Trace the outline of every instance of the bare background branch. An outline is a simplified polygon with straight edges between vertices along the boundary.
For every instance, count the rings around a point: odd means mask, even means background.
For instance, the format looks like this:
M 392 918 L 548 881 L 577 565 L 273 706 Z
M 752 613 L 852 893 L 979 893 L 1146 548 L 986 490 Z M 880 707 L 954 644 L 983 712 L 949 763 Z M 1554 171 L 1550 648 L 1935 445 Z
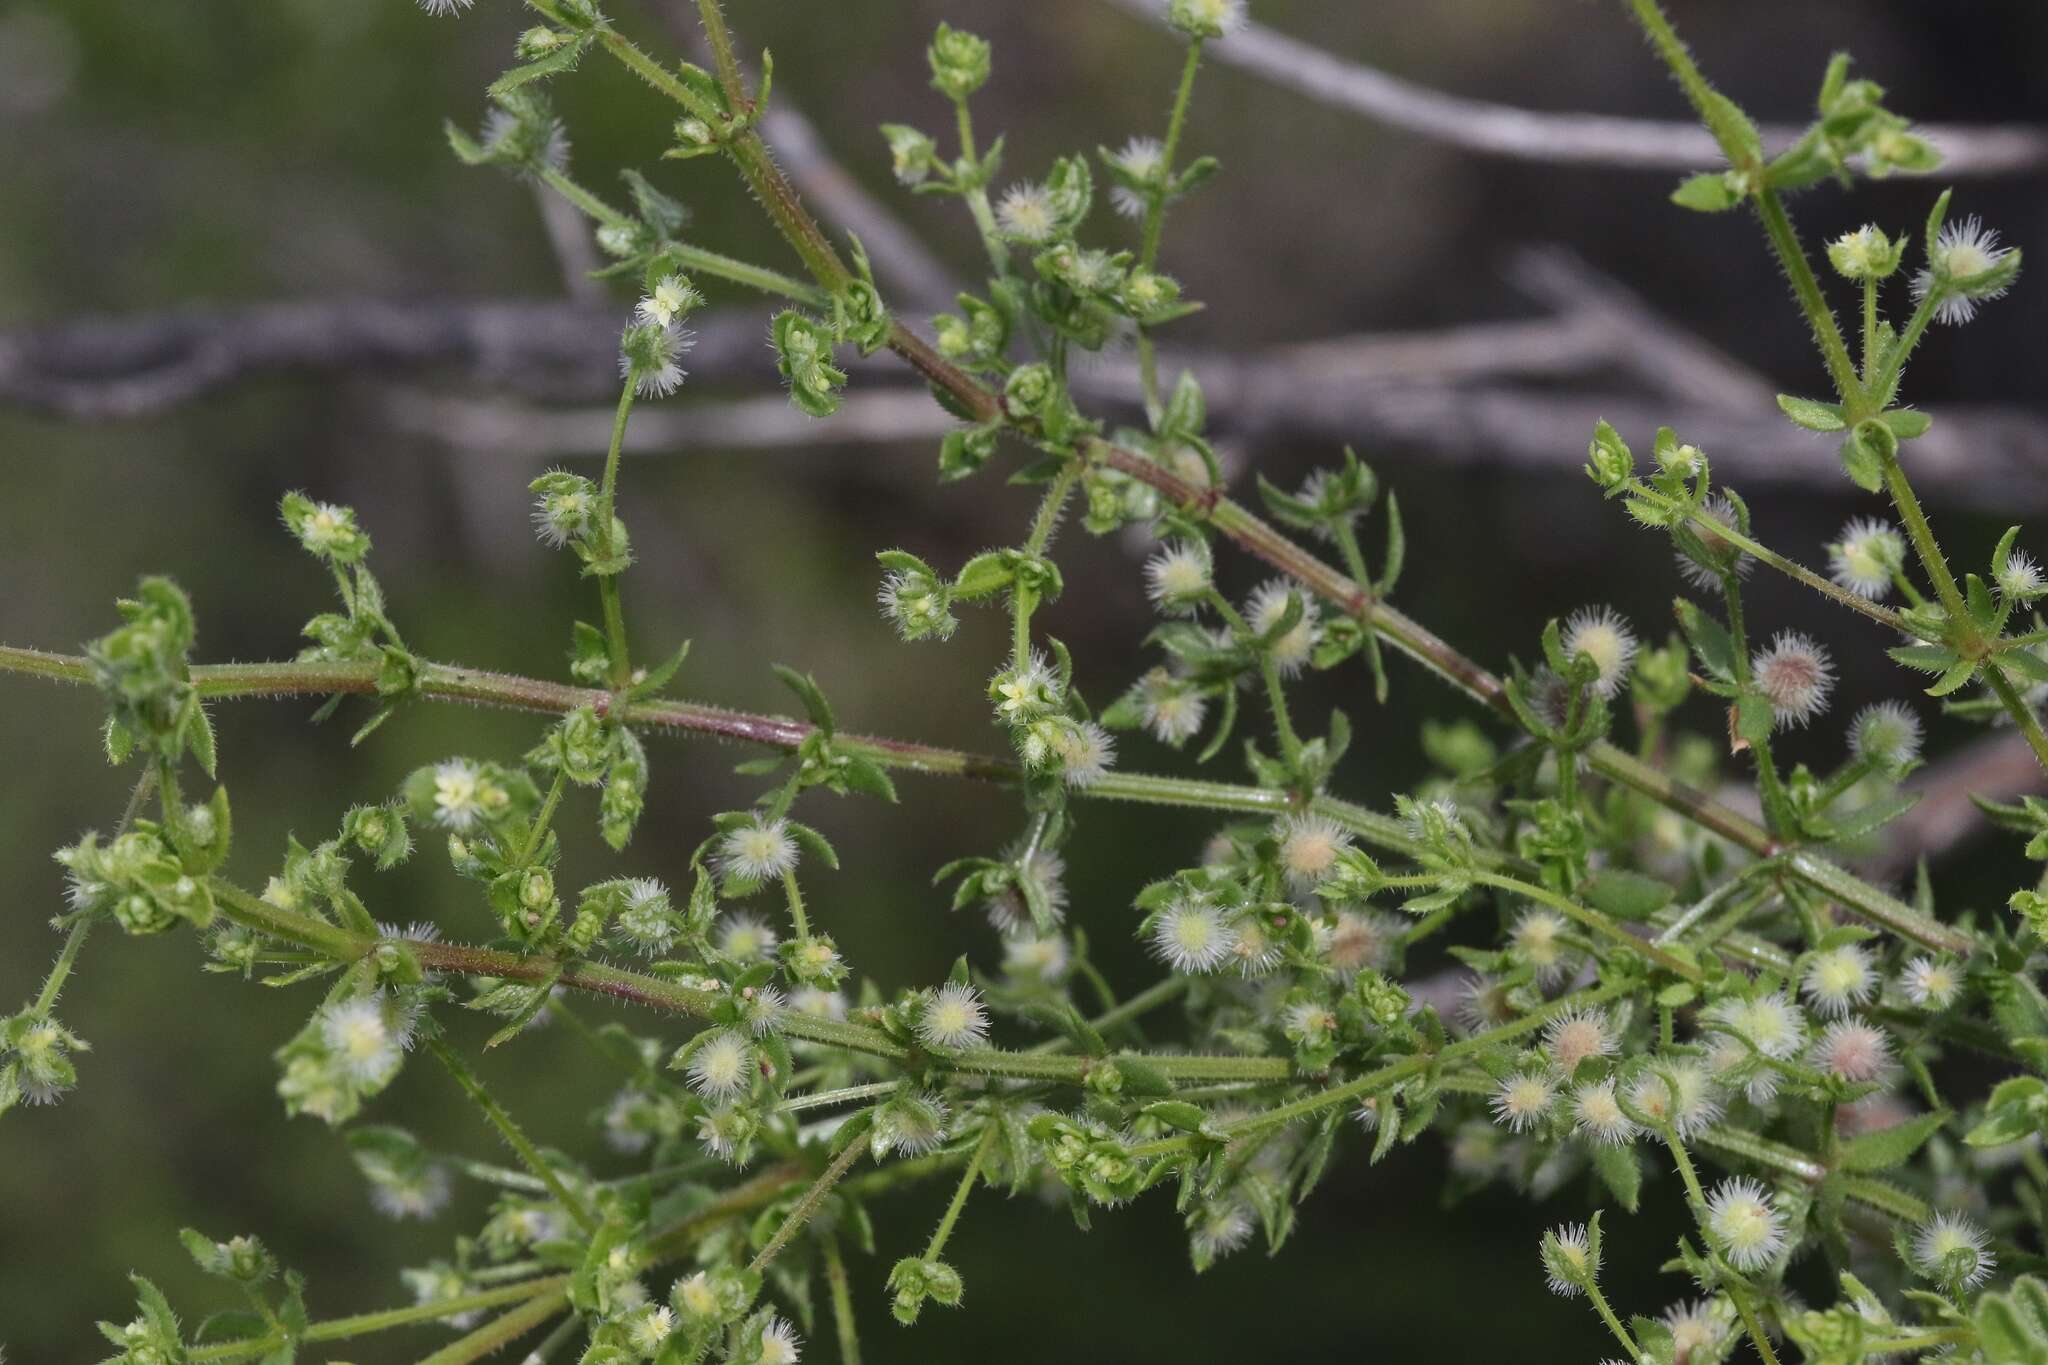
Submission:
M 1257 23 L 1209 45 L 1215 58 L 1322 103 L 1475 152 L 1529 161 L 1642 170 L 1696 170 L 1725 164 L 1711 135 L 1697 123 L 1529 110 L 1442 93 L 1334 55 Z M 1952 178 L 2037 173 L 2048 161 L 2048 130 L 2028 125 L 1962 125 L 1934 123 L 1914 127 L 1943 153 L 1941 173 Z M 1765 123 L 1760 129 L 1766 146 L 1776 151 L 1796 141 L 1803 128 Z M 1152 0 L 1107 0 L 1113 5 L 1163 26 L 1163 7 Z

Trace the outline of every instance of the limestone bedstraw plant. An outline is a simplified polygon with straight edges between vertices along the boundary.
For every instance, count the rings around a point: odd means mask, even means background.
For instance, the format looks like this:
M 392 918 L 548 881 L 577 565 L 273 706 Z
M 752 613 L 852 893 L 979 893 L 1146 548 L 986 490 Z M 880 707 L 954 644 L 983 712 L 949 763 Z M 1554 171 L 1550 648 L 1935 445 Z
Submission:
M 178 1313 L 149 1281 L 102 1329 L 122 1362 L 287 1361 L 315 1345 L 422 1323 L 448 1334 L 426 1360 L 455 1365 L 531 1339 L 529 1360 L 761 1364 L 860 1354 L 853 1296 L 878 1296 L 902 1324 L 966 1301 L 947 1243 L 983 1188 L 1060 1190 L 1080 1224 L 1139 1197 L 1174 1202 L 1196 1272 L 1258 1239 L 1279 1250 L 1328 1166 L 1441 1134 L 1457 1192 L 1499 1182 L 1559 1211 L 1528 1269 L 1592 1310 L 1630 1361 L 1955 1359 L 2048 1360 L 2041 1131 L 2048 1122 L 2048 1008 L 2035 981 L 2048 894 L 2023 888 L 2006 913 L 1945 912 L 1926 873 L 1905 902 L 1848 869 L 1900 813 L 1932 708 L 1893 700 L 1838 723 L 1827 708 L 1838 667 L 1829 645 L 1746 617 L 1744 583 L 1761 563 L 1908 641 L 1891 651 L 1953 715 L 2009 720 L 2043 758 L 2041 573 L 2010 535 L 1959 580 L 1911 489 L 1905 453 L 1930 419 L 1898 401 L 1903 366 L 1932 324 L 1960 324 L 2013 286 L 2021 256 L 1939 197 L 1917 235 L 1864 227 L 1825 252 L 1862 301 L 1854 352 L 1785 213 L 1785 196 L 1817 181 L 1933 169 L 1934 151 L 1837 57 L 1808 133 L 1776 155 L 1694 65 L 1653 0 L 1631 8 L 1728 159 L 1677 190 L 1689 210 L 1754 209 L 1818 344 L 1833 396 L 1779 400 L 1793 422 L 1839 436 L 1846 475 L 1891 505 L 1849 523 L 1818 574 L 1757 540 L 1740 493 L 1714 483 L 1708 453 L 1660 430 L 1643 468 L 1620 432 L 1598 425 L 1586 469 L 1635 521 L 1671 537 L 1685 588 L 1670 633 L 1595 604 L 1528 632 L 1531 654 L 1497 677 L 1393 604 L 1406 551 L 1395 497 L 1350 453 L 1293 491 L 1258 481 L 1268 521 L 1224 492 L 1197 379 L 1161 375 L 1154 335 L 1196 306 L 1161 257 L 1168 212 L 1218 168 L 1183 145 L 1202 54 L 1242 19 L 1234 0 L 1170 0 L 1186 58 L 1164 128 L 1018 171 L 975 130 L 972 99 L 997 70 L 986 42 L 942 25 L 925 54 L 948 135 L 890 123 L 877 148 L 908 188 L 961 201 L 990 273 L 924 336 L 891 312 L 863 257 L 800 204 L 759 132 L 772 66 L 752 85 L 718 5 L 699 5 L 711 69 L 650 56 L 589 0 L 529 0 L 536 16 L 478 134 L 450 129 L 456 155 L 542 184 L 582 212 L 621 283 L 618 410 L 601 478 L 554 471 L 533 482 L 535 533 L 595 584 L 593 620 L 571 623 L 568 678 L 511 677 L 433 661 L 402 636 L 353 511 L 289 493 L 281 519 L 337 590 L 294 661 L 197 664 L 194 608 L 169 579 L 147 578 L 82 657 L 0 650 L 7 670 L 95 686 L 107 700 L 106 757 L 139 773 L 127 811 L 56 854 L 70 881 L 57 966 L 0 1033 L 0 1109 L 62 1099 L 87 1045 L 53 1010 L 92 930 L 195 933 L 217 972 L 311 987 L 305 1026 L 276 1050 L 283 1108 L 340 1127 L 380 1211 L 433 1218 L 459 1178 L 494 1188 L 490 1216 L 402 1278 L 415 1304 L 315 1318 L 304 1283 L 250 1237 L 183 1236 L 235 1309 Z M 734 714 L 679 694 L 688 647 L 635 639 L 620 586 L 635 557 L 619 457 L 631 413 L 685 384 L 691 312 L 729 287 L 777 299 L 766 328 L 793 405 L 826 418 L 851 382 L 846 353 L 897 355 L 958 421 L 937 452 L 942 479 L 982 478 L 1006 454 L 1043 497 L 1017 542 L 942 568 L 905 547 L 879 553 L 879 610 L 912 648 L 946 648 L 961 609 L 1000 609 L 1011 629 L 985 690 L 1002 757 L 849 733 L 809 673 L 777 668 L 807 720 Z M 360 739 L 396 708 L 457 699 L 548 715 L 525 753 L 446 756 L 253 875 L 236 859 L 208 704 L 262 694 L 369 700 Z M 830 798 L 891 801 L 900 774 L 1005 783 L 1018 798 L 1016 839 L 937 869 L 956 906 L 988 915 L 987 945 L 936 983 L 863 978 L 834 944 L 836 850 L 801 817 Z M 681 206 L 650 172 L 628 172 L 617 203 L 579 181 L 545 92 L 587 60 L 619 61 L 666 104 L 671 160 L 720 159 L 747 182 L 804 279 L 687 242 Z M 1344 670 L 1367 704 L 1389 689 L 1386 646 L 1479 704 L 1493 723 L 1426 730 L 1437 775 L 1381 813 L 1330 790 L 1354 723 L 1299 716 L 1291 692 L 1304 670 Z M 545 1013 L 571 1022 L 621 1081 L 587 1154 L 538 1149 L 443 1032 L 458 1008 L 496 1015 L 505 1046 Z M 1141 573 L 1160 661 L 1135 679 L 1100 677 L 1046 629 L 1063 587 L 1055 539 L 1070 518 L 1095 535 L 1138 529 L 1158 540 Z M 702 829 L 684 886 L 635 875 L 656 731 L 752 744 L 759 798 Z M 1213 832 L 1203 859 L 1110 905 L 1074 903 L 1062 881 L 1067 836 L 1108 800 L 1180 806 Z M 425 1053 L 516 1155 L 516 1169 L 432 1149 L 389 1120 L 380 1092 Z M 1653 1251 L 1625 1218 L 1657 1186 L 1690 1210 L 1668 1307 L 1615 1305 L 1601 1286 L 1604 1258 Z M 474 884 L 471 920 L 401 927 L 382 917 L 376 874 L 416 856 Z M 1136 350 L 1145 425 L 1119 428 L 1081 410 L 1067 382 L 1078 352 Z M 1115 931 L 1148 943 L 1162 978 L 1123 994 L 1087 959 L 1087 937 Z M 886 1218 L 889 1192 L 928 1179 L 954 1191 L 929 1234 Z M 1217 761 L 1237 738 L 1245 782 L 1142 772 L 1162 747 Z M 1780 764 L 1773 741 L 1792 725 L 1820 731 L 1842 756 L 1831 770 Z M 618 866 L 566 867 L 557 825 L 594 819 Z M 1753 785 L 1762 823 L 1709 796 L 1725 757 Z M 2048 804 L 1992 809 L 2048 859 Z M 1446 968 L 1462 980 L 1452 1018 L 1412 987 Z M 1171 1011 L 1180 1045 L 1147 1044 L 1134 1022 Z M 646 1007 L 628 1023 L 585 1018 L 610 1000 Z

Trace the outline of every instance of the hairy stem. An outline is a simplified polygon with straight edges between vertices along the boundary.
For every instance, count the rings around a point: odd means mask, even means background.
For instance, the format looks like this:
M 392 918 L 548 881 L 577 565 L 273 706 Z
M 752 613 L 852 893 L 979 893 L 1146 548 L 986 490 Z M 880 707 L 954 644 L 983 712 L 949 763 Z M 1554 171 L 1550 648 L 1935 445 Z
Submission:
M 553 1197 L 576 1222 L 586 1235 L 594 1234 L 598 1225 L 596 1218 L 582 1199 L 568 1188 L 511 1116 L 488 1092 L 460 1056 L 438 1038 L 429 1038 L 424 1045 L 446 1069 L 513 1150 L 527 1169 L 545 1184 Z

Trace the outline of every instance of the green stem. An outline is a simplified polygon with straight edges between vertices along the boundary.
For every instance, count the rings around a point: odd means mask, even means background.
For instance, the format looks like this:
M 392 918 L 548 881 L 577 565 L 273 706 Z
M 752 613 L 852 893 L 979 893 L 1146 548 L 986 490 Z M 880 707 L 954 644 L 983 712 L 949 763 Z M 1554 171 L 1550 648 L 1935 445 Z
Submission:
M 795 1235 L 811 1218 L 837 1183 L 868 1149 L 867 1142 L 857 1139 L 847 1143 L 815 1180 L 747 1268 L 755 1274 L 763 1271 Z
M 627 422 L 635 399 L 636 375 L 628 374 L 615 413 L 599 497 L 598 521 L 606 557 L 615 558 L 619 548 L 614 542 L 616 496 L 620 462 Z M 610 680 L 615 690 L 624 690 L 631 682 L 631 669 L 617 574 L 615 570 L 599 575 L 599 582 L 610 667 Z
M 1629 1353 L 1631 1359 L 1640 1362 L 1643 1358 L 1641 1349 L 1615 1314 L 1597 1283 L 1589 1277 L 1583 1287 L 1601 1319 Z
M 1761 188 L 1754 195 L 1757 210 L 1771 246 L 1805 316 L 1842 404 L 1856 414 L 1844 413 L 1851 425 L 1863 415 L 1859 410 L 1864 393 L 1837 322 L 1821 292 L 1820 286 L 1776 190 Z
M 1716 536 L 1795 581 L 1848 608 L 1898 632 L 1924 639 L 1937 638 L 1927 627 L 1908 619 L 1904 614 L 1847 589 L 1793 561 L 1702 510 L 1695 510 L 1689 518 L 1695 525 L 1707 528 Z
M 557 1289 L 513 1309 L 465 1336 L 422 1359 L 418 1365 L 467 1365 L 495 1352 L 524 1335 L 569 1306 L 567 1289 Z
M 1930 289 L 1925 297 L 1921 299 L 1903 332 L 1895 343 L 1883 366 L 1866 388 L 1872 405 L 1888 403 L 1904 365 L 1929 326 L 1943 297 L 1939 289 Z
M 1009 264 L 1008 250 L 999 232 L 985 184 L 981 183 L 979 158 L 977 152 L 968 100 L 955 99 L 956 122 L 963 158 L 973 166 L 974 183 L 963 193 L 994 272 L 1000 277 L 1008 272 Z
M 488 1092 L 462 1059 L 439 1038 L 429 1038 L 424 1045 L 446 1069 L 532 1173 L 544 1183 L 553 1197 L 576 1222 L 586 1235 L 594 1234 L 599 1223 L 583 1200 L 568 1188 L 508 1113 Z
M 1433 1054 L 1419 1054 L 1389 1063 L 1353 1080 L 1223 1125 L 1221 1130 L 1229 1139 L 1248 1137 L 1310 1117 L 1330 1107 L 1345 1104 L 1389 1088 L 1434 1066 L 1538 1030 L 1560 1013 L 1605 1003 L 1631 991 L 1631 983 L 1615 982 L 1556 999 L 1514 1021 L 1452 1043 Z M 1133 1157 L 1156 1158 L 1181 1155 L 1193 1149 L 1194 1138 L 1182 1136 L 1142 1143 L 1130 1149 Z
M 1883 476 L 1887 489 L 1904 523 L 1921 565 L 1953 627 L 1975 634 L 1974 619 L 1970 614 L 1926 516 L 1894 451 L 1883 459 Z
M 1142 234 L 1140 269 L 1152 270 L 1157 262 L 1170 184 L 1202 51 L 1202 41 L 1197 39 L 1190 41 L 1177 88 L 1161 153 L 1160 185 L 1149 198 Z
M 519 866 L 527 866 L 541 846 L 552 819 L 558 807 L 566 785 L 566 772 L 558 768 L 536 816 L 528 831 L 518 858 Z
M 310 1323 L 302 1340 L 309 1342 L 343 1340 L 400 1327 L 434 1322 L 464 1313 L 518 1303 L 565 1288 L 569 1279 L 568 1275 L 554 1275 L 423 1304 Z M 212 1343 L 191 1349 L 186 1358 L 195 1365 L 206 1365 L 210 1362 L 231 1362 L 270 1354 L 285 1344 L 280 1336 Z
M 855 1101 L 884 1097 L 898 1092 L 902 1087 L 902 1081 L 891 1080 L 838 1088 L 785 1098 L 776 1106 L 779 1112 L 797 1112 Z
M 839 1346 L 841 1365 L 860 1365 L 860 1351 L 856 1317 L 851 1296 L 849 1278 L 837 1235 L 823 1237 L 823 1254 L 837 1341 Z
M 797 938 L 802 941 L 810 937 L 803 899 L 794 871 L 790 870 L 783 873 L 782 882 Z
M 677 242 L 666 242 L 662 249 L 688 272 L 720 278 L 774 296 L 819 307 L 829 304 L 829 296 L 817 287 L 783 273 L 704 248 Z M 559 170 L 544 167 L 537 175 L 541 182 L 586 216 L 603 225 L 623 229 L 631 228 L 637 221 Z
M 2019 729 L 2037 758 L 2044 768 L 2048 768 L 2048 738 L 2032 708 L 1999 667 L 1993 664 L 1984 667 L 1983 676 Z
M 1782 1365 L 1770 1344 L 1768 1336 L 1750 1304 L 1746 1293 L 1733 1283 L 1724 1281 L 1723 1288 L 1733 1302 L 1759 1356 L 1764 1365 Z
M 727 102 L 735 114 L 747 111 L 749 103 L 737 63 L 732 39 L 716 0 L 699 0 L 698 5 L 700 20 L 713 55 L 715 65 Z
M 923 1256 L 928 1261 L 937 1259 L 941 1254 L 965 1206 L 978 1177 L 984 1157 L 1000 1127 L 992 1121 L 984 1126 L 983 1135 L 968 1158 L 967 1166 L 951 1200 L 929 1242 Z
M 91 931 L 94 921 L 89 915 L 76 920 L 67 934 L 58 956 L 28 1013 L 45 1017 L 55 1004 L 83 946 Z
M 1689 981 L 1699 982 L 1705 979 L 1701 969 L 1652 942 L 1636 936 L 1605 915 L 1535 883 L 1494 873 L 1481 872 L 1469 874 L 1474 881 L 1532 899 L 1548 906 L 1613 943 L 1641 956 L 1661 968 Z

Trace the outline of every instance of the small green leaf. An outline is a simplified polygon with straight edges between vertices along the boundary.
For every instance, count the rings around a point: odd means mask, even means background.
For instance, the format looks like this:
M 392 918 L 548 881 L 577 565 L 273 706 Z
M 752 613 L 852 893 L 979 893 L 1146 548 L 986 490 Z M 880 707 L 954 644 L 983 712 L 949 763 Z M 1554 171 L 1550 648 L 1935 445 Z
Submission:
M 1702 172 L 1686 179 L 1671 193 L 1670 200 L 1676 205 L 1700 212 L 1719 212 L 1734 208 L 1742 202 L 1741 197 L 1729 184 L 1726 175 L 1720 172 Z
M 1941 1128 L 1949 1116 L 1944 1110 L 1922 1115 L 1891 1127 L 1859 1136 L 1842 1145 L 1835 1163 L 1838 1169 L 1855 1172 L 1874 1172 L 1889 1169 L 1905 1162 Z
M 1674 895 L 1673 889 L 1663 881 L 1625 870 L 1609 868 L 1601 871 L 1583 885 L 1581 895 L 1587 904 L 1616 919 L 1638 921 L 1647 919 L 1671 901 Z
M 1830 432 L 1844 430 L 1846 425 L 1840 405 L 1778 394 L 1775 401 L 1787 417 L 1801 427 L 1818 432 Z

